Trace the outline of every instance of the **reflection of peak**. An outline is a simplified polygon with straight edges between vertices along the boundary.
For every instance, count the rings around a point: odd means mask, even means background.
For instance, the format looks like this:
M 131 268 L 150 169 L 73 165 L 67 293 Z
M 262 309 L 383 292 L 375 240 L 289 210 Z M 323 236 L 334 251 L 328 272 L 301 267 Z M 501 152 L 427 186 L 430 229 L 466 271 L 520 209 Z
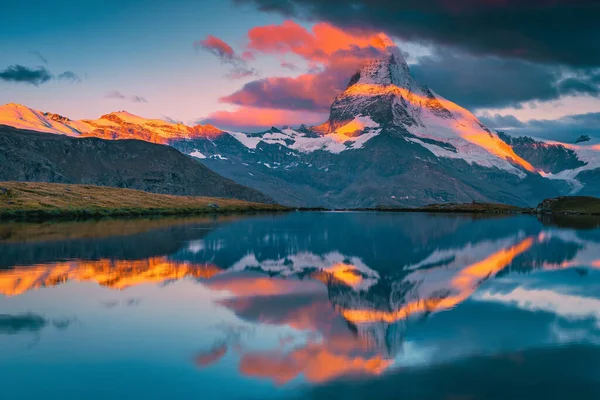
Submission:
M 476 259 L 470 264 L 465 265 L 463 258 L 454 257 L 449 264 L 423 270 L 417 270 L 407 275 L 400 281 L 394 282 L 389 293 L 389 304 L 393 306 L 392 310 L 361 306 L 361 298 L 355 298 L 355 305 L 345 297 L 341 306 L 342 314 L 347 320 L 355 324 L 369 324 L 383 322 L 392 323 L 409 318 L 413 315 L 436 312 L 453 308 L 469 298 L 482 283 L 502 270 L 507 266 L 518 256 L 530 249 L 536 241 L 530 237 L 522 240 L 515 244 L 501 248 L 481 259 Z
M 307 274 L 327 284 L 341 284 L 355 291 L 365 291 L 379 280 L 379 274 L 366 266 L 360 258 L 345 256 L 336 251 L 322 255 L 306 252 L 302 252 L 278 259 L 267 259 L 259 261 L 255 254 L 248 254 L 233 265 L 230 270 L 236 271 L 257 270 L 278 276 L 302 276 Z

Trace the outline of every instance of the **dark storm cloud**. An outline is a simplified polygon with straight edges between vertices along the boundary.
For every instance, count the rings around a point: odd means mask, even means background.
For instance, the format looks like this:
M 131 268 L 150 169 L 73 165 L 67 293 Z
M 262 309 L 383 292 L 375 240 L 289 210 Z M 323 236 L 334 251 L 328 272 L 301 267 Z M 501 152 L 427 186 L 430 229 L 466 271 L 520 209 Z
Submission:
M 14 335 L 24 333 L 38 333 L 46 327 L 51 325 L 60 330 L 63 330 L 69 327 L 76 319 L 61 319 L 49 320 L 37 314 L 30 313 L 13 315 L 7 314 L 0 314 L 0 334 Z
M 66 71 L 56 76 L 54 75 L 44 67 L 30 68 L 20 65 L 12 65 L 1 71 L 0 72 L 0 79 L 7 82 L 31 84 L 37 86 L 41 84 L 46 83 L 54 79 L 73 82 L 80 82 L 81 78 L 73 71 Z
M 435 54 L 419 58 L 417 63 L 410 68 L 418 81 L 427 85 L 442 96 L 467 108 L 475 109 L 486 108 L 516 107 L 521 103 L 533 101 L 547 101 L 554 100 L 566 95 L 588 95 L 596 97 L 600 95 L 600 81 L 596 82 L 596 75 L 586 70 L 570 69 L 547 65 L 511 58 L 501 58 L 493 56 L 476 56 L 447 49 L 436 49 Z M 570 73 L 574 75 L 566 78 L 564 73 Z
M 511 128 L 520 128 L 525 127 L 525 124 L 513 115 L 499 115 L 501 114 L 489 115 L 490 114 L 479 117 L 479 119 L 487 126 L 494 129 L 498 128 L 502 129 Z
M 52 75 L 46 68 L 40 67 L 33 69 L 20 65 L 12 65 L 1 71 L 0 72 L 0 80 L 10 82 L 31 84 L 37 86 L 52 80 Z
M 575 78 L 567 78 L 559 83 L 558 87 L 560 91 L 566 94 L 586 94 L 592 96 L 598 96 L 600 93 L 600 87 L 592 82 Z
M 479 118 L 489 128 L 508 132 L 516 136 L 532 136 L 546 139 L 562 141 L 573 144 L 580 135 L 587 135 L 593 138 L 600 138 L 600 112 L 596 113 L 592 113 L 572 115 L 554 120 L 534 120 L 523 122 L 511 115 L 484 115 Z
M 600 25 L 597 20 L 600 13 L 600 2 L 596 0 L 441 0 L 356 0 L 351 2 L 344 0 L 234 0 L 240 4 L 251 3 L 263 11 L 277 12 L 286 16 L 328 21 L 339 26 L 380 31 L 408 40 L 461 48 L 471 53 L 515 57 L 531 61 L 587 67 L 600 65 L 600 52 L 597 47 L 600 40 Z
M 0 334 L 17 334 L 23 332 L 38 332 L 48 325 L 48 321 L 40 315 L 32 314 L 21 314 L 19 315 L 0 315 Z

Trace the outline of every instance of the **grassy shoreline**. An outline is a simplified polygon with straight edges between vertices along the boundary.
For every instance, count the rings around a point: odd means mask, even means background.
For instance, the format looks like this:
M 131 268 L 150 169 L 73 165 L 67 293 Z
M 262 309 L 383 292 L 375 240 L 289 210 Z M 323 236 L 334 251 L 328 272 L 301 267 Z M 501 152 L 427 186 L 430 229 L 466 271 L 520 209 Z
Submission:
M 344 209 L 306 208 L 291 208 L 275 204 L 253 203 L 240 200 L 202 197 L 177 196 L 151 193 L 134 190 L 86 185 L 31 182 L 0 182 L 0 220 L 68 220 L 134 217 L 165 216 L 188 216 L 214 214 L 250 214 L 270 212 L 309 211 L 342 211 L 456 213 L 501 215 L 506 214 L 579 215 L 600 215 L 600 199 L 591 197 L 561 197 L 553 199 L 546 199 L 535 208 L 524 208 L 502 204 L 488 203 L 458 203 L 436 204 L 414 208 L 402 208 L 384 207 Z
M 291 211 L 286 207 L 275 204 L 252 203 L 240 200 L 203 197 L 192 197 L 157 194 L 128 189 L 84 185 L 31 182 L 0 182 L 0 219 L 5 220 L 85 219 L 113 217 L 163 216 L 275 212 Z

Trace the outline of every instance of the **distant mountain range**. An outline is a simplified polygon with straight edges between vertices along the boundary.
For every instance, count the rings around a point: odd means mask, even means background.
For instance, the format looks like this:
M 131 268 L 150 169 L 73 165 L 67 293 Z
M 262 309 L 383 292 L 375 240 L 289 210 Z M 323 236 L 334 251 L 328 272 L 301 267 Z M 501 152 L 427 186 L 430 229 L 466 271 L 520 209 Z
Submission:
M 258 202 L 273 202 L 273 200 L 256 190 L 242 186 L 215 173 L 192 157 L 187 156 L 170 147 L 134 140 L 111 141 L 95 138 L 80 139 L 46 133 L 22 130 L 0 125 L 0 181 L 37 181 L 59 183 L 75 183 L 136 189 L 155 193 L 232 198 Z
M 56 114 L 44 113 L 13 103 L 0 107 L 0 123 L 18 128 L 81 137 L 91 136 L 108 139 L 136 139 L 168 145 L 196 158 L 216 172 L 239 183 L 259 190 L 282 204 L 296 206 L 321 206 L 337 208 L 382 206 L 415 206 L 443 202 L 499 202 L 532 207 L 545 198 L 567 194 L 600 195 L 600 143 L 582 137 L 569 144 L 526 138 L 516 138 L 488 129 L 469 111 L 441 97 L 414 79 L 399 49 L 390 44 L 386 56 L 371 62 L 350 78 L 348 88 L 335 99 L 327 123 L 312 127 L 271 129 L 258 133 L 226 132 L 209 125 L 189 126 L 138 117 L 124 111 L 112 113 L 95 120 L 74 121 Z

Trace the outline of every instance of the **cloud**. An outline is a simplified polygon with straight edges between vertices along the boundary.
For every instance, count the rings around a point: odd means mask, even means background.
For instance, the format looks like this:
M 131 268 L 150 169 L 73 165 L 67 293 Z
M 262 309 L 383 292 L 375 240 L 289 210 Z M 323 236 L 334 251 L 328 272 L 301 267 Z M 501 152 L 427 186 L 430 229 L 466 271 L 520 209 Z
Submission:
M 9 334 L 11 335 L 23 332 L 40 332 L 49 322 L 41 316 L 34 314 L 6 315 L 0 314 L 0 334 Z
M 584 94 L 596 97 L 600 94 L 600 84 L 596 84 L 591 80 L 585 80 L 574 78 L 567 78 L 559 83 L 559 87 L 560 91 L 566 94 Z
M 229 45 L 221 39 L 212 35 L 208 35 L 205 39 L 193 43 L 195 50 L 202 49 L 211 53 L 220 59 L 221 63 L 232 66 L 232 70 L 225 75 L 227 77 L 231 79 L 241 79 L 246 77 L 259 75 L 256 69 L 248 67 L 247 62 L 249 60 L 253 60 L 255 56 L 250 52 L 244 52 L 242 56 L 238 56 L 230 45 Z
M 80 83 L 81 79 L 77 74 L 72 71 L 66 71 L 55 76 L 44 67 L 38 67 L 34 69 L 19 65 L 12 65 L 1 71 L 0 72 L 0 80 L 8 82 L 31 84 L 37 86 L 41 84 L 46 83 L 54 79 Z
M 162 119 L 167 121 L 168 122 L 175 124 L 183 124 L 183 121 L 169 116 L 164 115 L 162 118 Z
M 121 93 L 121 92 L 114 90 L 112 91 L 111 91 L 106 94 L 106 98 L 121 99 L 125 99 L 126 96 Z
M 135 95 L 134 96 L 130 96 L 130 100 L 133 102 L 138 103 L 147 103 L 147 100 L 143 97 Z
M 498 129 L 522 128 L 527 125 L 521 121 L 513 115 L 503 115 L 497 114 L 493 115 L 485 114 L 479 118 L 485 125 L 491 128 Z
M 226 353 L 228 348 L 227 344 L 219 344 L 221 345 L 216 345 L 211 349 L 207 351 L 199 353 L 195 358 L 195 364 L 199 367 L 206 367 L 215 363 L 219 361 Z
M 52 75 L 45 67 L 39 67 L 36 69 L 32 69 L 19 65 L 12 65 L 1 71 L 0 72 L 0 80 L 10 82 L 31 84 L 37 86 L 52 80 Z
M 493 115 L 485 114 L 479 119 L 491 129 L 506 131 L 516 136 L 530 136 L 553 140 L 563 141 L 569 143 L 574 143 L 577 138 L 582 135 L 588 135 L 592 138 L 600 139 L 600 112 L 595 113 L 577 114 L 553 120 L 531 120 L 526 122 L 522 122 L 512 115 L 501 115 L 497 114 Z
M 60 80 L 64 80 L 72 82 L 80 82 L 81 80 L 81 78 L 75 73 L 71 71 L 66 71 L 60 74 L 59 74 L 57 78 Z
M 493 56 L 476 56 L 443 48 L 437 48 L 433 54 L 419 58 L 417 64 L 410 67 L 417 81 L 427 85 L 444 97 L 469 109 L 488 108 L 517 107 L 519 103 L 534 101 L 552 101 L 564 96 L 585 95 L 600 96 L 600 82 L 594 82 L 596 75 L 587 69 L 577 69 L 552 66 L 512 58 L 501 58 Z
M 283 61 L 280 64 L 281 67 L 287 69 L 294 71 L 299 69 L 299 67 L 292 63 Z
M 292 21 L 286 21 L 279 25 L 271 25 L 252 28 L 248 33 L 249 43 L 248 47 L 256 53 L 277 55 L 282 57 L 288 54 L 294 54 L 305 60 L 311 68 L 311 72 L 295 77 L 278 77 L 266 78 L 250 82 L 233 94 L 223 97 L 220 101 L 241 106 L 272 109 L 297 110 L 323 113 L 328 111 L 335 97 L 345 89 L 351 76 L 368 61 L 380 55 L 385 45 L 385 37 L 379 34 L 363 32 L 347 32 L 325 23 L 316 24 L 310 31 Z M 287 63 L 282 59 L 282 65 Z
M 46 65 L 48 64 L 48 63 L 47 59 L 39 52 L 37 51 L 32 51 L 29 53 L 33 55 L 41 61 Z
M 204 39 L 194 43 L 194 47 L 204 49 L 212 53 L 219 58 L 220 58 L 223 63 L 227 63 L 232 61 L 236 57 L 233 48 L 226 43 L 221 39 L 211 35 L 209 35 Z
M 380 49 L 384 47 L 384 40 L 382 36 L 372 33 L 380 30 L 366 31 L 346 31 L 327 23 L 319 23 L 314 25 L 310 31 L 293 21 L 288 20 L 279 25 L 270 25 L 255 27 L 248 31 L 249 49 L 263 53 L 280 54 L 295 54 L 307 60 L 315 62 L 328 63 L 330 57 L 341 50 L 350 50 L 360 48 L 376 48 Z
M 529 61 L 587 67 L 600 65 L 600 54 L 597 50 L 597 44 L 600 37 L 600 26 L 597 22 L 597 17 L 600 13 L 600 3 L 596 0 L 533 0 L 525 2 L 521 0 L 422 0 L 417 2 L 412 0 L 383 1 L 359 0 L 350 2 L 325 0 L 236 0 L 237 3 L 253 4 L 260 10 L 313 21 L 327 21 L 344 28 L 384 31 L 394 36 L 410 41 L 460 48 L 474 54 L 514 57 Z
M 135 103 L 146 103 L 148 102 L 144 97 L 136 95 L 126 95 L 117 90 L 113 90 L 108 92 L 105 96 L 106 98 L 122 100 L 128 100 Z
M 0 334 L 13 335 L 23 333 L 38 333 L 46 327 L 50 325 L 54 326 L 56 329 L 63 330 L 69 327 L 76 320 L 72 319 L 63 319 L 49 320 L 39 315 L 30 313 L 13 315 L 7 314 L 0 314 Z
M 273 126 L 291 125 L 295 126 L 303 124 L 310 125 L 317 125 L 322 123 L 327 120 L 328 115 L 325 113 L 303 112 L 276 109 L 245 107 L 241 107 L 233 111 L 218 111 L 213 113 L 208 116 L 197 121 L 197 123 L 214 125 L 222 129 L 229 130 L 249 132 L 255 132 L 267 129 Z

